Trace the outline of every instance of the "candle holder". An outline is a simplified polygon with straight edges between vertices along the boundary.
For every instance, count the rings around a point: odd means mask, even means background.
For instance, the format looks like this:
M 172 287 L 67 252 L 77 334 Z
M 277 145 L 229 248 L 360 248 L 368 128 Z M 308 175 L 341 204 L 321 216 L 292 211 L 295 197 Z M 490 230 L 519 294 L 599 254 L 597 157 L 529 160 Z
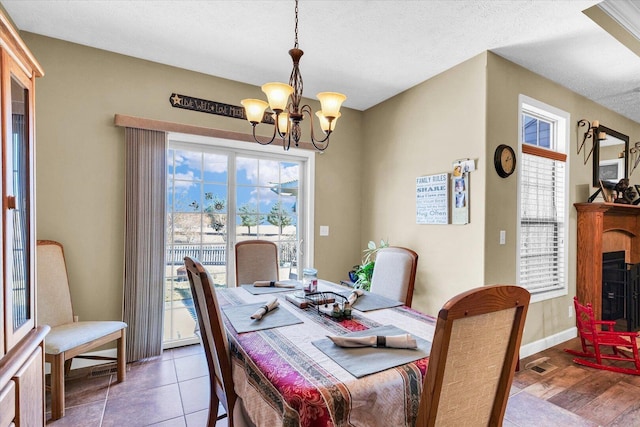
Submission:
M 630 177 L 640 162 L 640 141 L 636 142 L 635 142 L 634 146 L 630 148 L 629 152 L 630 154 L 630 160 L 632 163 L 631 168 L 629 173 L 629 177 Z
M 582 142 L 578 145 L 577 154 L 581 154 L 580 153 L 584 147 L 584 164 L 586 165 L 594 150 L 598 145 L 598 141 L 606 139 L 606 132 L 599 132 L 599 121 L 595 119 L 592 123 L 585 119 L 578 120 L 578 128 L 583 127 L 587 127 L 583 135 Z M 585 144 L 587 139 L 591 139 L 592 143 L 591 148 L 588 153 Z
M 347 298 L 344 295 L 330 291 L 325 292 L 318 292 L 305 295 L 305 299 L 309 304 L 309 306 L 314 306 L 319 314 L 337 320 L 352 319 L 351 308 Z

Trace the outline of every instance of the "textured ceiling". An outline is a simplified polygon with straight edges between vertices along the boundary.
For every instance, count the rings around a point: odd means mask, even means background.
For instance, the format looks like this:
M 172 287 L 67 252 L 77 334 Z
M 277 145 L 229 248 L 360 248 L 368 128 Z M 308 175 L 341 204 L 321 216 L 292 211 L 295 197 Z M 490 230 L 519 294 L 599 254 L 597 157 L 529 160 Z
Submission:
M 348 95 L 344 106 L 364 110 L 486 50 L 490 50 L 640 123 L 640 57 L 609 34 L 582 12 L 599 2 L 590 0 L 416 0 L 410 1 L 340 0 L 299 0 L 299 44 L 305 52 L 301 64 L 306 96 L 311 98 L 319 91 L 338 91 Z M 256 85 L 269 81 L 287 81 L 292 67 L 287 50 L 293 47 L 294 5 L 293 0 L 247 1 L 160 1 L 0 0 L 19 29 L 90 46 Z

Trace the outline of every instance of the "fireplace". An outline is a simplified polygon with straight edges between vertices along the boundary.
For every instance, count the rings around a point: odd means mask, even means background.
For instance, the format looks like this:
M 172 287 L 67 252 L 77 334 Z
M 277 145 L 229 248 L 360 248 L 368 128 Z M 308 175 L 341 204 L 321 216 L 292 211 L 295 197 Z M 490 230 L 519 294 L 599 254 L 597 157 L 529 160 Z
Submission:
M 576 295 L 583 304 L 592 303 L 595 320 L 603 320 L 602 313 L 603 305 L 607 305 L 607 310 L 612 311 L 617 315 L 621 309 L 624 313 L 623 318 L 625 323 L 631 318 L 637 325 L 639 317 L 637 313 L 638 303 L 637 294 L 638 284 L 634 284 L 633 273 L 622 286 L 617 284 L 620 273 L 613 273 L 613 278 L 607 280 L 614 293 L 609 301 L 603 304 L 603 254 L 611 252 L 624 252 L 626 264 L 640 264 L 640 206 L 609 203 L 575 203 L 575 207 L 577 211 L 577 244 Z M 616 295 L 621 287 L 624 291 L 622 307 L 620 309 L 620 297 Z M 625 265 L 624 270 L 631 270 L 635 267 Z M 613 264 L 621 268 L 620 261 L 614 261 Z M 608 289 L 605 295 L 607 299 L 612 291 Z
M 640 264 L 628 264 L 625 260 L 625 251 L 603 252 L 602 261 L 602 320 L 612 320 L 616 322 L 616 330 L 636 331 L 640 327 L 640 303 L 638 299 L 640 280 Z

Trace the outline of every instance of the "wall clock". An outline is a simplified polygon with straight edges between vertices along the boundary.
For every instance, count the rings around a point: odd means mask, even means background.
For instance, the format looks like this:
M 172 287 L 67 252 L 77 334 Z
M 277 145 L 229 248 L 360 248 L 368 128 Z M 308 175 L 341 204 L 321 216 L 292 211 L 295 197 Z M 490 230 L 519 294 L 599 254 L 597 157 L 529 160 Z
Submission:
M 500 177 L 505 178 L 511 175 L 515 171 L 516 165 L 516 156 L 514 151 L 509 145 L 501 144 L 496 148 L 494 158 L 494 165 L 497 172 Z

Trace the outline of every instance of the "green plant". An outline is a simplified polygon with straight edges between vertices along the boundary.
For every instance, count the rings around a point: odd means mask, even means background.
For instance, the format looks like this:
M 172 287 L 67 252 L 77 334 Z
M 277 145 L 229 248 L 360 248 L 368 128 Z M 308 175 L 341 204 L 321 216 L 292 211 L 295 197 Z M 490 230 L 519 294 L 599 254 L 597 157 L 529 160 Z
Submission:
M 293 219 L 288 213 L 285 207 L 283 207 L 280 201 L 277 201 L 272 207 L 266 219 L 271 224 L 279 227 L 280 234 L 282 234 L 283 228 L 292 224 L 293 223 Z
M 369 241 L 367 248 L 363 250 L 362 264 L 354 266 L 354 273 L 357 279 L 355 282 L 356 287 L 366 290 L 370 289 L 372 275 L 374 270 L 376 253 L 381 249 L 389 246 L 388 242 L 381 240 L 378 247 L 374 241 Z
M 251 227 L 256 226 L 261 223 L 264 219 L 264 215 L 259 215 L 258 212 L 257 207 L 244 204 L 238 210 L 238 216 L 240 217 L 242 226 L 245 226 L 249 229 L 247 234 L 251 235 Z

